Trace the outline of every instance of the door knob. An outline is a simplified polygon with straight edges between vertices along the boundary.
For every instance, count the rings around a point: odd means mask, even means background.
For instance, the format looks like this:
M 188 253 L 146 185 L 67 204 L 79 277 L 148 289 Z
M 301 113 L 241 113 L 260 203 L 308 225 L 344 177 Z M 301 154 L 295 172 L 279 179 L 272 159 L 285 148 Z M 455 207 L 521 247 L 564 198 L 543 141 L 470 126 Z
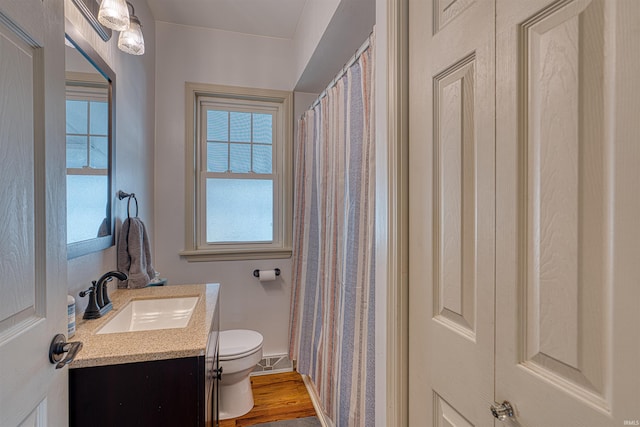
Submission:
M 491 405 L 490 409 L 494 417 L 503 422 L 505 419 L 514 417 L 514 413 L 512 405 L 506 400 L 501 404 L 497 404 Z
M 53 339 L 50 346 L 49 355 L 49 359 L 52 364 L 56 364 L 56 369 L 60 369 L 74 360 L 77 354 L 82 348 L 82 342 L 66 342 L 66 337 L 62 334 L 57 334 Z M 66 357 L 63 357 L 66 352 Z

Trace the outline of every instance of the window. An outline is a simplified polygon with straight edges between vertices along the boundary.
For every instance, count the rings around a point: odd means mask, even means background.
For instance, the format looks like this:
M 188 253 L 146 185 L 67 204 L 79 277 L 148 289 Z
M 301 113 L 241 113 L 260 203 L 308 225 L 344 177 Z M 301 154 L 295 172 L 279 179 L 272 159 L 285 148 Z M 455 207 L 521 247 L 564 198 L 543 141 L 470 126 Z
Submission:
M 292 136 L 291 93 L 285 92 L 191 84 L 187 83 L 187 122 L 192 124 L 187 130 L 188 177 L 187 212 L 187 236 L 186 249 L 180 254 L 191 261 L 238 259 L 282 258 L 291 256 L 292 179 L 291 140 Z
M 67 244 L 85 241 L 110 234 L 110 229 L 105 211 L 109 205 L 105 201 L 108 194 L 109 130 L 109 113 L 108 86 L 104 81 L 93 82 L 88 77 L 86 81 L 67 81 L 66 92 L 66 156 L 67 178 Z

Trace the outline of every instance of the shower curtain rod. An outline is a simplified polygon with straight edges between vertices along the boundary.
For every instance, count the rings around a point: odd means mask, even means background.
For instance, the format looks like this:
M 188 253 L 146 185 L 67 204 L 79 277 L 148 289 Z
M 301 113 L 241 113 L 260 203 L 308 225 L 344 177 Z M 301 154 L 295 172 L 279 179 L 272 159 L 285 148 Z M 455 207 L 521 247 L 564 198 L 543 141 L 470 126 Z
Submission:
M 314 102 L 310 105 L 309 109 L 313 109 L 320 103 L 321 99 L 325 97 L 330 89 L 345 75 L 348 70 L 359 58 L 366 50 L 370 45 L 371 36 L 374 32 L 371 32 L 363 44 L 358 48 L 353 56 L 349 59 L 338 73 L 334 78 L 318 96 Z

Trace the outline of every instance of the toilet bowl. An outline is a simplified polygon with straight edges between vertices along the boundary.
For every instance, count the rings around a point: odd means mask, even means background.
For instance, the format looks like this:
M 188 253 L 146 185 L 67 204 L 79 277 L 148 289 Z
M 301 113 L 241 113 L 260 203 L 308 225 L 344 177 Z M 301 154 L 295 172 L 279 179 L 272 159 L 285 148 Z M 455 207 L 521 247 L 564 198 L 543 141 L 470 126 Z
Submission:
M 238 417 L 248 413 L 254 406 L 253 395 L 249 375 L 262 358 L 263 337 L 260 333 L 250 330 L 229 330 L 220 332 L 219 343 L 219 362 L 222 372 L 219 384 L 219 416 L 221 420 Z

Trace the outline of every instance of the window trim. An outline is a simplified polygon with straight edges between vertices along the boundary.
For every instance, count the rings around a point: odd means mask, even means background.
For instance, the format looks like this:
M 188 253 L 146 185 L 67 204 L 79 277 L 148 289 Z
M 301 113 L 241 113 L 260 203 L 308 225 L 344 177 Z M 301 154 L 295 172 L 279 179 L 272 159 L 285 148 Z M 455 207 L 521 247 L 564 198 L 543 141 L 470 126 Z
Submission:
M 65 96 L 65 100 L 71 100 L 91 102 L 104 102 L 107 106 L 107 115 L 109 114 L 108 107 L 109 102 L 108 85 L 102 80 L 91 73 L 67 72 L 66 75 Z M 90 138 L 93 136 L 103 137 L 107 139 L 107 145 L 109 138 L 109 129 L 106 134 L 92 134 L 90 128 L 90 119 L 91 115 L 90 110 L 87 119 L 87 133 L 74 134 L 65 132 L 66 138 L 70 136 L 81 136 L 87 138 L 87 164 L 80 168 L 66 168 L 67 175 L 103 175 L 108 176 L 109 172 L 109 168 L 97 168 L 91 167 L 90 152 Z M 105 155 L 109 156 L 108 149 Z M 102 89 L 98 93 L 96 89 Z
M 185 193 L 185 249 L 178 253 L 190 262 L 226 260 L 275 259 L 289 258 L 292 252 L 293 152 L 292 148 L 293 132 L 293 92 L 186 82 L 185 117 L 185 139 L 186 151 L 185 168 L 186 172 Z M 204 223 L 204 215 L 198 214 L 204 209 L 198 204 L 204 190 L 199 173 L 204 173 L 198 165 L 202 158 L 200 139 L 200 131 L 197 127 L 199 122 L 197 115 L 199 111 L 198 104 L 208 98 L 216 98 L 221 101 L 228 100 L 230 104 L 246 101 L 259 103 L 266 102 L 278 105 L 278 114 L 283 115 L 273 123 L 282 141 L 281 147 L 284 163 L 280 173 L 276 168 L 279 161 L 274 153 L 274 186 L 278 185 L 279 200 L 274 199 L 274 207 L 277 202 L 281 218 L 274 218 L 274 243 L 258 242 L 254 243 L 209 245 L 203 246 L 200 242 L 200 230 Z

